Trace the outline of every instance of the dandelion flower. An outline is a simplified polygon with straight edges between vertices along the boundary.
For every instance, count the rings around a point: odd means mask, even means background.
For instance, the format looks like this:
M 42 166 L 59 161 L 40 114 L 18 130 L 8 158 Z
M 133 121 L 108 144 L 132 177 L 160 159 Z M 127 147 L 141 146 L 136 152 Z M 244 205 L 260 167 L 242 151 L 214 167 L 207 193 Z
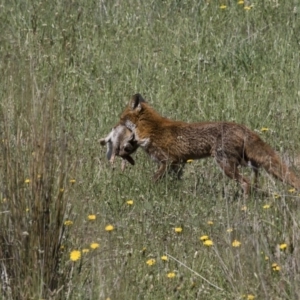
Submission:
M 75 179 L 71 179 L 68 181 L 72 184 L 73 184 L 77 181 Z
M 125 202 L 129 205 L 133 205 L 133 200 L 128 200 Z
M 209 240 L 205 240 L 203 243 L 203 245 L 208 246 L 208 247 L 213 246 L 213 241 L 208 239 Z
M 206 223 L 209 225 L 213 225 L 214 224 L 213 221 L 210 220 Z
M 228 7 L 226 5 L 222 5 L 221 4 L 220 9 L 226 9 Z
M 239 240 L 235 240 L 232 242 L 232 246 L 235 247 L 240 247 L 241 246 L 241 242 L 237 241 Z
M 277 263 L 273 263 L 272 265 L 272 269 L 275 271 L 280 271 L 281 269 L 281 268 Z
M 269 209 L 270 208 L 270 204 L 265 204 L 263 207 L 263 209 Z
M 155 264 L 156 262 L 156 260 L 154 259 L 150 259 L 146 261 L 146 264 L 149 266 L 151 266 Z
M 176 233 L 181 233 L 183 229 L 181 227 L 177 227 L 175 228 L 174 229 Z
M 193 159 L 189 159 L 185 162 L 190 163 L 194 162 L 193 161 Z
M 240 5 L 245 3 L 243 2 L 245 1 L 242 0 L 238 1 L 239 6 Z
M 73 225 L 73 221 L 70 220 L 66 220 L 64 223 L 65 226 L 68 226 Z
M 93 214 L 88 216 L 88 220 L 95 220 L 96 219 L 96 215 Z
M 109 232 L 114 230 L 114 226 L 109 224 L 109 226 L 108 224 L 105 228 L 106 231 L 110 231 Z
M 264 132 L 269 131 L 269 128 L 265 127 L 262 127 L 261 130 L 261 132 Z
M 32 181 L 29 179 L 25 179 L 24 183 L 25 182 L 27 184 L 28 184 Z
M 83 249 L 82 250 L 83 255 L 84 254 L 89 252 L 90 250 L 86 248 L 85 248 Z
M 294 188 L 292 188 L 287 191 L 290 193 L 295 193 L 296 189 Z
M 169 272 L 167 275 L 168 278 L 173 278 L 177 275 L 173 272 Z
M 279 245 L 280 250 L 285 250 L 287 248 L 287 244 L 285 243 Z
M 210 236 L 204 235 L 199 238 L 201 241 L 205 241 L 209 239 L 209 237 Z
M 91 243 L 90 246 L 91 249 L 95 249 L 99 248 L 100 244 L 99 246 L 99 243 Z
M 247 300 L 254 300 L 255 298 L 255 296 L 251 294 L 248 294 L 246 297 Z
M 161 256 L 161 260 L 166 261 L 168 260 L 168 257 L 166 255 L 162 255 L 164 256 Z
M 79 260 L 81 257 L 81 251 L 75 250 L 73 250 L 70 254 L 70 260 L 75 261 Z
M 250 6 L 244 6 L 244 10 L 251 10 L 252 7 Z
M 243 206 L 241 209 L 242 211 L 246 211 L 247 210 L 247 206 Z

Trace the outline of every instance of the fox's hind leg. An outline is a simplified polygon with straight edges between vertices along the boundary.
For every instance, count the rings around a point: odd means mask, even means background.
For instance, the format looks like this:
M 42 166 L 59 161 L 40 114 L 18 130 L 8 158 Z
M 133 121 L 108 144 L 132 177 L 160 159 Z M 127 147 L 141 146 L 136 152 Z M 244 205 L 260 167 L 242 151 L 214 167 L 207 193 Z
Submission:
M 214 156 L 216 161 L 225 174 L 226 175 L 230 178 L 235 180 L 239 182 L 244 192 L 244 195 L 248 195 L 250 191 L 251 187 L 250 181 L 247 178 L 240 174 L 238 167 L 240 164 L 240 160 L 232 153 L 227 153 L 225 152 L 223 147 L 219 147 L 213 151 L 212 156 Z
M 240 174 L 236 164 L 225 159 L 220 160 L 219 161 L 217 157 L 216 160 L 219 166 L 220 166 L 224 173 L 226 175 L 230 178 L 235 180 L 239 182 L 240 183 L 245 195 L 248 195 L 250 191 L 251 186 L 250 182 L 247 178 Z

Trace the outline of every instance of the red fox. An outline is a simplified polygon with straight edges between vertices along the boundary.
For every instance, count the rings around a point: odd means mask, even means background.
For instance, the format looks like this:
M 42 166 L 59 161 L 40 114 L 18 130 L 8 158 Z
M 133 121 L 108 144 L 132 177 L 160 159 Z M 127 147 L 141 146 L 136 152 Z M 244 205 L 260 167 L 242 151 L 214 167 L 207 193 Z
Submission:
M 254 182 L 257 187 L 259 167 L 263 167 L 266 171 L 282 181 L 287 183 L 300 191 L 300 180 L 281 160 L 274 150 L 255 133 L 243 125 L 238 124 L 231 122 L 209 122 L 189 123 L 171 120 L 160 115 L 146 102 L 140 94 L 135 94 L 121 115 L 119 124 L 125 125 L 133 134 L 128 140 L 130 141 L 135 140 L 140 147 L 154 160 L 160 164 L 158 169 L 153 178 L 155 182 L 160 179 L 165 174 L 168 164 L 173 170 L 178 171 L 183 166 L 188 159 L 199 159 L 207 157 L 213 157 L 225 174 L 230 178 L 235 180 L 240 183 L 245 195 L 249 194 L 251 188 L 250 181 L 239 172 L 238 166 L 249 166 L 253 169 L 255 176 Z M 126 146 L 126 141 L 123 146 Z
M 136 141 L 132 139 L 132 135 L 131 131 L 122 125 L 116 125 L 111 131 L 106 138 L 99 139 L 102 146 L 107 145 L 107 159 L 114 165 L 115 156 L 120 156 L 122 159 L 122 171 L 124 171 L 126 162 L 127 161 L 134 166 L 135 162 L 130 155 L 136 151 L 138 147 L 138 145 Z M 120 152 L 121 149 L 121 154 Z

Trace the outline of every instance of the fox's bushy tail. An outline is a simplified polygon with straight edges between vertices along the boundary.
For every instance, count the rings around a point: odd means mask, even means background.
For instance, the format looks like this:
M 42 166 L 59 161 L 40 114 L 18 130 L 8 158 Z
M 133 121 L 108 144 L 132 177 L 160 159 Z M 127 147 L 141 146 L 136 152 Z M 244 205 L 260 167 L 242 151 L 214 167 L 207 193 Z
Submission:
M 255 142 L 255 147 L 251 147 L 251 150 L 249 154 L 249 159 L 254 161 L 257 165 L 263 167 L 268 173 L 272 175 L 276 178 L 300 191 L 300 178 L 285 164 L 277 153 L 267 144 L 264 141 L 260 140 Z

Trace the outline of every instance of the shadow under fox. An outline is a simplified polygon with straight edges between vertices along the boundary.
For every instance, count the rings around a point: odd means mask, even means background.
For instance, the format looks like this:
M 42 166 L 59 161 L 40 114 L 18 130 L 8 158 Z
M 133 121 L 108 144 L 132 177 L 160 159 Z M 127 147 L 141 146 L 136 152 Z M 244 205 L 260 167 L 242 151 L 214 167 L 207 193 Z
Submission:
M 251 188 L 250 181 L 244 176 L 240 174 L 238 166 L 249 166 L 253 169 L 255 176 L 254 183 L 257 184 L 259 170 L 260 166 L 275 177 L 299 190 L 300 190 L 300 180 L 281 160 L 274 150 L 255 133 L 243 125 L 238 124 L 231 122 L 209 122 L 189 123 L 171 120 L 160 115 L 144 100 L 140 94 L 135 94 L 126 108 L 121 115 L 119 124 L 125 126 L 132 132 L 133 136 L 127 139 L 132 141 L 134 136 L 134 141 L 154 160 L 160 164 L 159 168 L 153 177 L 155 181 L 160 179 L 165 173 L 168 165 L 170 165 L 171 169 L 178 172 L 188 159 L 199 159 L 207 157 L 213 157 L 217 163 L 227 176 L 239 182 L 245 194 L 249 193 Z M 124 145 L 128 144 L 125 140 Z

